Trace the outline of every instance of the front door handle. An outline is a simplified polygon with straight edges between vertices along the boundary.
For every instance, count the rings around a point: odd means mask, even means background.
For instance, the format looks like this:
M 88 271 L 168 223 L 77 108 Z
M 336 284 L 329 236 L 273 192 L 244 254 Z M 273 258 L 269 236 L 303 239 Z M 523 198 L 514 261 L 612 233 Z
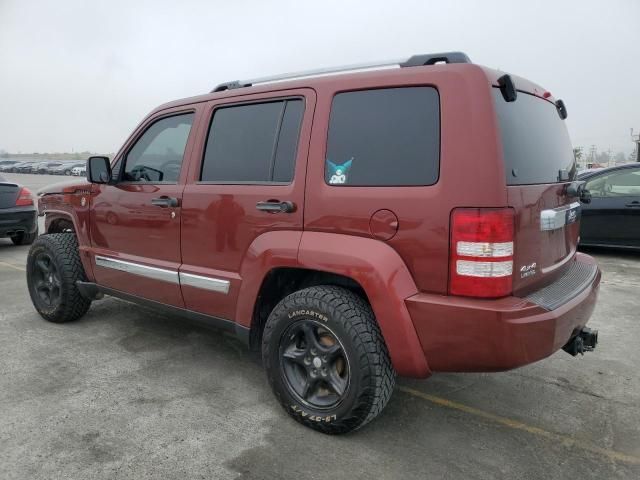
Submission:
M 631 207 L 631 208 L 635 207 L 636 208 L 640 208 L 640 202 L 638 201 L 634 201 L 625 205 L 627 207 Z
M 296 208 L 295 203 L 288 201 L 269 200 L 267 201 L 263 201 L 257 202 L 256 207 L 258 210 L 265 211 L 271 213 L 290 213 L 294 212 Z
M 179 206 L 179 201 L 176 197 L 162 196 L 161 197 L 155 198 L 151 200 L 152 205 L 158 206 L 162 208 L 166 208 L 170 207 L 174 208 Z

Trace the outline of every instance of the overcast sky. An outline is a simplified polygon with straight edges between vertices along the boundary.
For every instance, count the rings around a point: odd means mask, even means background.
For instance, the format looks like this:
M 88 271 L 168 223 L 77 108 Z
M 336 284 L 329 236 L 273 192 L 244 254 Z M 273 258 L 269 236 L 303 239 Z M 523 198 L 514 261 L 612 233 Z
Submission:
M 569 113 L 568 124 L 574 145 L 598 145 L 599 149 L 632 151 L 629 129 L 640 130 L 640 0 L 506 2 L 480 1 L 312 1 L 166 1 L 0 0 L 0 148 L 13 152 L 76 151 L 115 152 L 144 115 L 160 103 L 209 91 L 216 83 L 283 72 L 407 56 L 416 53 L 463 50 L 473 61 L 529 78 L 566 101 Z

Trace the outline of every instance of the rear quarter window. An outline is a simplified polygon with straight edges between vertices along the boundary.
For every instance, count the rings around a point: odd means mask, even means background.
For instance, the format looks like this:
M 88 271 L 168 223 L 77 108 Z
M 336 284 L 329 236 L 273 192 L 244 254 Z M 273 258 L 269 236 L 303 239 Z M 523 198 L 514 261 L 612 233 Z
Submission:
M 394 186 L 431 185 L 437 182 L 439 173 L 440 133 L 440 112 L 438 91 L 432 87 L 408 87 L 404 88 L 390 88 L 339 93 L 333 99 L 330 119 L 325 162 L 325 182 L 333 186 Z

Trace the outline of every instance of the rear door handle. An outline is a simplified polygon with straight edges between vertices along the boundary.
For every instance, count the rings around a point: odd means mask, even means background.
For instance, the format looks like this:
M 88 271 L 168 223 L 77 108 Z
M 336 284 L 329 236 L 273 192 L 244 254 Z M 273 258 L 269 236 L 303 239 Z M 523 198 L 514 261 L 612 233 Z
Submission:
M 627 207 L 631 207 L 640 208 L 640 202 L 638 201 L 634 201 L 625 205 Z
M 179 201 L 176 197 L 162 196 L 161 197 L 155 198 L 151 200 L 152 205 L 158 206 L 162 208 L 166 208 L 170 207 L 174 208 L 179 206 Z
M 296 207 L 294 203 L 290 201 L 267 200 L 269 201 L 263 201 L 257 202 L 256 207 L 258 210 L 265 211 L 271 213 L 291 213 L 295 211 Z

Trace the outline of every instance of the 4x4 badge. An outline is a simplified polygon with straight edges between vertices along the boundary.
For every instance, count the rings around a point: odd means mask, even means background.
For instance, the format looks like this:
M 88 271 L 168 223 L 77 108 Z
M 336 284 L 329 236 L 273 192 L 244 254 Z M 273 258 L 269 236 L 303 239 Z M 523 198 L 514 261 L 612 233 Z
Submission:
M 537 265 L 536 262 L 531 263 L 533 264 L 527 265 L 523 265 L 520 269 L 520 274 L 521 278 L 525 278 L 536 274 L 536 269 Z
M 346 182 L 348 172 L 351 166 L 353 161 L 353 156 L 351 159 L 341 165 L 337 165 L 327 159 L 327 164 L 330 170 L 331 178 L 330 176 L 329 184 L 345 184 Z

